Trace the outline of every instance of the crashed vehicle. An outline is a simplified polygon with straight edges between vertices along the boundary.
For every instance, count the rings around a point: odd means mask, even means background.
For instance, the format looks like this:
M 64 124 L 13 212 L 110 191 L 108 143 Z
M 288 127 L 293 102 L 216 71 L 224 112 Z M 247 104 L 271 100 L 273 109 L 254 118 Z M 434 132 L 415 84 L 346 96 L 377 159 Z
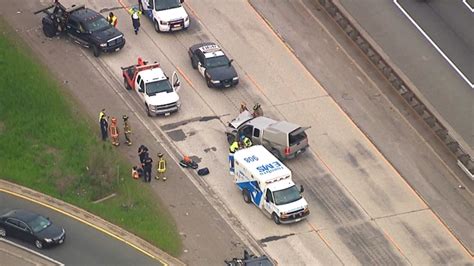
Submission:
M 45 36 L 51 38 L 59 35 L 63 33 L 67 34 L 74 42 L 86 48 L 92 49 L 94 56 L 99 57 L 102 52 L 115 52 L 121 50 L 125 44 L 125 39 L 123 33 L 118 30 L 114 27 L 99 13 L 82 5 L 77 6 L 75 5 L 69 8 L 64 7 L 59 1 L 55 1 L 52 5 L 37 11 L 33 14 L 45 13 L 46 14 L 42 19 L 43 32 Z
M 230 145 L 235 139 L 239 140 L 241 136 L 245 136 L 251 139 L 252 143 L 262 145 L 280 160 L 294 158 L 309 148 L 307 135 L 304 131 L 310 127 L 304 127 L 285 121 L 277 121 L 267 117 L 261 116 L 256 117 L 248 111 L 243 111 L 234 119 L 230 122 L 226 128 L 225 133 L 228 141 Z

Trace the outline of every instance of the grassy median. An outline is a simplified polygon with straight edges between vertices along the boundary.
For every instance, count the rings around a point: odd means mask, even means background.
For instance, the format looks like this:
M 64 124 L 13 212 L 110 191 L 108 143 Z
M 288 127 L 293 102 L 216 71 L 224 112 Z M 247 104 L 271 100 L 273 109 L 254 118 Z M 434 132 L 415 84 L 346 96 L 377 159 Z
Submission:
M 150 187 L 132 180 L 129 173 L 129 165 L 108 142 L 104 143 L 99 139 L 95 130 L 97 125 L 91 125 L 85 117 L 76 108 L 77 104 L 62 90 L 60 85 L 36 59 L 15 34 L 0 20 L 0 178 L 37 190 L 85 209 L 139 236 L 173 255 L 179 255 L 181 248 L 180 238 L 175 225 L 170 216 L 151 192 Z M 116 196 L 99 203 L 92 202 L 114 193 Z

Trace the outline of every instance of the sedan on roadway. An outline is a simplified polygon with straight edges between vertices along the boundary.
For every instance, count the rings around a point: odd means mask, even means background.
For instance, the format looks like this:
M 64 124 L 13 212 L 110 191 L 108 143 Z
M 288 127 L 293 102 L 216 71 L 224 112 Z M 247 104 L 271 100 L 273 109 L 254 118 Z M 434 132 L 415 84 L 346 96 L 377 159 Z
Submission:
M 55 225 L 47 218 L 32 212 L 24 210 L 12 210 L 0 215 L 0 237 L 10 236 L 33 244 L 39 249 L 46 247 L 62 244 L 65 240 L 66 235 L 64 228 Z
M 208 87 L 225 88 L 237 85 L 239 81 L 239 78 L 236 71 L 232 65 L 233 60 L 229 60 L 228 58 L 219 46 L 211 42 L 202 43 L 196 44 L 190 47 L 188 53 L 191 60 L 191 64 L 194 69 L 198 69 L 199 73 L 205 78 Z

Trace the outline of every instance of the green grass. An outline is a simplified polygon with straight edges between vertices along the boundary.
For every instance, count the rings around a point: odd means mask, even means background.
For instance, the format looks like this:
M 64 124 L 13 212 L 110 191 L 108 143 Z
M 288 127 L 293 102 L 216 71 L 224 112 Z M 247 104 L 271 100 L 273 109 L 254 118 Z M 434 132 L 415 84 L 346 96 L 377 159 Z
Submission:
M 175 256 L 179 255 L 181 248 L 181 242 L 174 223 L 165 209 L 146 184 L 132 180 L 129 173 L 130 166 L 110 144 L 100 141 L 95 130 L 97 126 L 81 114 L 74 102 L 45 68 L 37 60 L 19 39 L 1 20 L 0 23 L 0 178 L 37 190 L 85 209 L 139 236 Z M 118 196 L 97 204 L 91 202 L 115 192 Z

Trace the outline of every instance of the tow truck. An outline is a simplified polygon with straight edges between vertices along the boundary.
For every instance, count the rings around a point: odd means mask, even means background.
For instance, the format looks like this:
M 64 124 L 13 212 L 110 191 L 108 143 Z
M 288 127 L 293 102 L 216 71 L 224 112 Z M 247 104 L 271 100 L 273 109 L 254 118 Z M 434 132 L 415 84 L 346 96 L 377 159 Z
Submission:
M 113 52 L 118 51 L 124 47 L 125 43 L 124 35 L 114 27 L 110 25 L 107 21 L 101 14 L 82 5 L 74 5 L 68 9 L 57 0 L 55 0 L 53 4 L 37 11 L 33 14 L 45 13 L 46 14 L 42 19 L 43 32 L 47 38 L 51 38 L 65 33 L 75 42 L 83 47 L 92 49 L 94 56 L 97 57 L 103 52 Z
M 180 90 L 180 81 L 176 72 L 173 72 L 171 84 L 169 78 L 161 68 L 159 63 L 156 62 L 151 64 L 139 58 L 137 64 L 125 67 L 121 67 L 124 80 L 124 85 L 127 90 L 135 90 L 143 102 L 148 116 L 164 115 L 166 116 L 174 112 L 178 111 L 181 105 L 180 98 L 177 92 Z

